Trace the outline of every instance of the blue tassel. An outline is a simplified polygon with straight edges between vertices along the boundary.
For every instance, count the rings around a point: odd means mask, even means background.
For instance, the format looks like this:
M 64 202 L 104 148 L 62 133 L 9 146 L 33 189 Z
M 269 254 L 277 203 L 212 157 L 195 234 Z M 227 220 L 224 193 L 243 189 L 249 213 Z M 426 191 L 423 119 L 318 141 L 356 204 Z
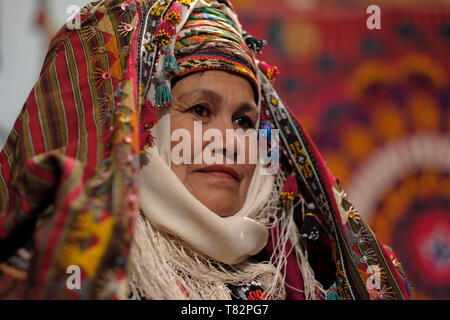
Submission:
M 341 299 L 337 291 L 338 289 L 336 283 L 336 282 L 326 291 L 326 295 L 325 299 L 328 300 L 341 300 Z
M 165 81 L 159 77 L 157 77 L 156 80 L 156 103 L 158 107 L 169 107 L 172 103 L 172 96 L 169 88 Z
M 175 76 L 179 69 L 179 66 L 173 52 L 167 52 L 165 55 L 163 68 L 165 76 L 168 78 L 171 78 Z

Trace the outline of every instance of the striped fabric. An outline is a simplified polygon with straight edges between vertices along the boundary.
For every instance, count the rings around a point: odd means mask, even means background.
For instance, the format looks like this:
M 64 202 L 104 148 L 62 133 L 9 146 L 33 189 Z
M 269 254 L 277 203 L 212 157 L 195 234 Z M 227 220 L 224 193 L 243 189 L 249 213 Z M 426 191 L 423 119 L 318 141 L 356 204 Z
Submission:
M 141 14 L 150 8 L 147 0 L 127 1 L 95 1 L 81 10 L 81 28 L 72 30 L 62 28 L 52 41 L 38 81 L 31 92 L 0 155 L 0 285 L 0 299 L 25 299 L 118 298 L 118 289 L 125 278 L 125 265 L 131 240 L 134 216 L 137 212 L 136 189 L 130 178 L 135 169 L 135 158 L 139 145 L 137 113 L 139 104 L 136 86 L 135 61 L 130 56 L 134 53 Z M 71 265 L 80 265 L 82 270 L 82 290 L 68 290 L 66 285 L 67 269 Z
M 256 65 L 252 58 L 253 55 L 247 46 L 243 37 L 239 34 L 238 27 L 233 23 L 232 19 L 223 12 L 214 8 L 202 7 L 194 10 L 177 37 L 174 53 L 179 65 L 179 71 L 176 78 L 180 78 L 192 73 L 209 70 L 219 70 L 237 74 L 247 79 L 252 85 L 256 94 L 258 90 L 258 86 L 256 78 Z

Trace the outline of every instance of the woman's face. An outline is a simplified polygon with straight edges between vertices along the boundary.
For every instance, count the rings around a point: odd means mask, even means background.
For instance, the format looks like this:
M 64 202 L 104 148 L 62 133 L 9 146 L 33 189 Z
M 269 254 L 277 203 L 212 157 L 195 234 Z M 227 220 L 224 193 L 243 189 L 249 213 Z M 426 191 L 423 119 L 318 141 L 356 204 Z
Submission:
M 172 164 L 172 170 L 191 193 L 210 210 L 223 217 L 230 216 L 234 214 L 242 208 L 256 165 L 249 163 L 249 146 L 248 139 L 245 139 L 245 164 L 237 164 L 237 139 L 242 139 L 233 135 L 232 139 L 226 139 L 226 130 L 247 129 L 254 128 L 258 118 L 258 113 L 253 91 L 249 82 L 242 77 L 221 71 L 204 71 L 206 72 L 195 73 L 179 80 L 172 88 L 173 99 L 174 103 L 170 110 L 171 120 L 171 134 L 178 129 L 185 129 L 190 133 L 191 157 L 190 163 Z M 213 128 L 221 132 L 223 139 L 222 148 L 213 148 L 208 151 L 212 156 L 224 157 L 221 165 L 207 164 L 203 160 L 201 164 L 194 164 L 194 125 L 194 121 L 201 121 L 202 133 Z M 203 137 L 195 137 L 200 140 L 202 151 L 212 146 L 211 141 L 203 141 Z M 233 157 L 233 164 L 226 164 L 227 151 L 228 158 Z M 170 142 L 172 149 L 182 140 Z

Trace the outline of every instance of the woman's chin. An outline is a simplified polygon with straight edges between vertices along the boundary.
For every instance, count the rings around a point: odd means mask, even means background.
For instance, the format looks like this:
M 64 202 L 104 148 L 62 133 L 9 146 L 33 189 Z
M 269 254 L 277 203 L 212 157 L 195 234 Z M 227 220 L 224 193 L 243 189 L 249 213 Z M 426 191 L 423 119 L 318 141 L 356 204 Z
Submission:
M 226 217 L 234 215 L 239 210 L 239 206 L 237 206 L 237 202 L 235 196 L 226 195 L 219 198 L 214 197 L 214 199 L 204 199 L 200 200 L 207 208 L 219 216 Z

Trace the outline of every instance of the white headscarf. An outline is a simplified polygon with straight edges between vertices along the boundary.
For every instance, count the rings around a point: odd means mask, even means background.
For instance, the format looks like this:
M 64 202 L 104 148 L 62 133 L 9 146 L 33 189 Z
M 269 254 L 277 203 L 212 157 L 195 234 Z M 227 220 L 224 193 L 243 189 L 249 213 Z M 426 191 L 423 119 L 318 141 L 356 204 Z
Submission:
M 273 188 L 274 177 L 260 174 L 260 164 L 257 165 L 252 178 L 243 207 L 233 216 L 224 218 L 211 211 L 191 194 L 170 168 L 171 163 L 170 136 L 170 113 L 166 112 L 159 120 L 159 125 L 152 131 L 156 141 L 155 146 L 146 150 L 149 160 L 149 164 L 143 167 L 138 174 L 140 208 L 151 223 L 158 228 L 180 238 L 202 253 L 221 262 L 228 264 L 236 264 L 261 251 L 268 241 L 268 232 L 266 226 L 250 218 L 256 212 L 260 210 L 268 198 Z
M 249 187 L 244 205 L 236 214 L 230 217 L 223 218 L 210 210 L 193 196 L 171 170 L 170 129 L 170 113 L 166 111 L 159 114 L 159 125 L 153 128 L 152 133 L 156 141 L 155 146 L 146 150 L 149 160 L 149 164 L 143 167 L 138 174 L 140 208 L 151 223 L 158 228 L 180 238 L 202 253 L 221 262 L 228 264 L 236 264 L 257 253 L 263 249 L 268 239 L 268 230 L 264 225 L 250 218 L 254 213 L 260 210 L 268 198 L 273 188 L 274 176 L 261 175 L 259 163 L 256 168 Z M 192 11 L 195 7 L 209 5 L 201 1 L 196 1 L 184 15 L 184 19 L 177 27 L 178 32 L 183 28 L 184 24 Z M 259 113 L 261 101 L 259 96 L 258 107 Z M 235 18 L 235 24 L 240 28 L 239 22 Z M 229 17 L 236 16 L 230 12 Z M 224 10 L 230 10 L 224 6 Z

